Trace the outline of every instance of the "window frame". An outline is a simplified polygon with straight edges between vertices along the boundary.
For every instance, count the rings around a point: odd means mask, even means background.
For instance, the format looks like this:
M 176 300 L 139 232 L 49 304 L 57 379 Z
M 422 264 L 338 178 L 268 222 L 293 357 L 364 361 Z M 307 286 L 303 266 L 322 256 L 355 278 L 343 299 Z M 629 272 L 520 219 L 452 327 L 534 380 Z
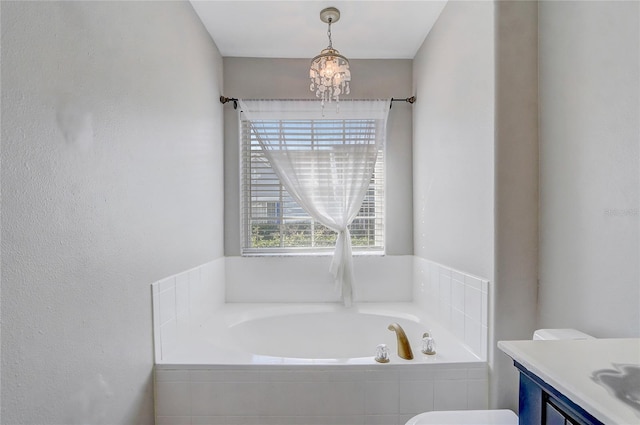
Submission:
M 250 156 L 250 146 L 255 138 L 250 136 L 251 132 L 249 121 L 240 115 L 238 125 L 239 142 L 240 202 L 240 256 L 328 256 L 333 254 L 335 245 L 334 241 L 329 246 L 306 246 L 302 247 L 282 246 L 282 232 L 280 246 L 274 247 L 258 247 L 250 246 L 252 234 L 248 221 L 255 220 L 255 216 L 250 213 L 251 191 L 246 186 L 251 183 L 251 169 L 247 170 L 247 165 L 252 163 Z M 372 219 L 374 226 L 374 236 L 375 242 L 372 246 L 352 245 L 353 255 L 366 255 L 383 256 L 386 252 L 386 230 L 387 208 L 386 202 L 387 178 L 386 143 L 382 143 L 378 152 L 373 178 L 367 191 L 373 190 L 374 215 L 364 219 Z M 262 217 L 266 219 L 274 219 L 280 221 L 284 221 L 292 218 L 282 215 L 284 209 L 281 204 L 280 208 L 281 214 L 275 217 Z M 307 214 L 302 220 L 309 220 L 312 229 L 317 225 L 323 226 Z M 281 192 L 287 192 L 281 182 L 277 181 Z M 273 119 L 282 122 L 299 120 Z M 268 209 L 268 203 L 276 201 L 265 201 L 265 208 Z M 248 130 L 250 140 L 246 139 Z M 359 212 L 354 221 L 358 220 Z M 368 198 L 364 198 L 363 205 Z M 263 153 L 263 159 L 267 160 Z M 348 227 L 351 229 L 353 223 Z M 280 201 L 284 201 L 281 196 Z M 307 121 L 315 121 L 311 119 Z

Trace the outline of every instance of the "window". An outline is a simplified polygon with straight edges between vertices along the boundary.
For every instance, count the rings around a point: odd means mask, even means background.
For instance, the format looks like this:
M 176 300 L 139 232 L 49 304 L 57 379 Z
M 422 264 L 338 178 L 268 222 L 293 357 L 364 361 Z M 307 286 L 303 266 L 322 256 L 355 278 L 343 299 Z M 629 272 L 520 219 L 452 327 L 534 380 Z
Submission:
M 313 220 L 289 195 L 271 166 L 249 122 L 243 119 L 241 125 L 242 254 L 295 254 L 333 252 L 338 234 Z M 371 133 L 380 130 L 373 119 L 332 119 L 329 126 L 327 120 L 301 119 L 277 120 L 265 120 L 261 124 L 287 132 L 288 138 L 295 137 L 297 150 L 330 150 L 332 145 L 341 144 L 353 137 L 362 137 L 363 125 Z M 349 227 L 354 252 L 384 253 L 384 149 L 380 148 L 378 154 L 375 169 L 363 202 L 357 215 Z

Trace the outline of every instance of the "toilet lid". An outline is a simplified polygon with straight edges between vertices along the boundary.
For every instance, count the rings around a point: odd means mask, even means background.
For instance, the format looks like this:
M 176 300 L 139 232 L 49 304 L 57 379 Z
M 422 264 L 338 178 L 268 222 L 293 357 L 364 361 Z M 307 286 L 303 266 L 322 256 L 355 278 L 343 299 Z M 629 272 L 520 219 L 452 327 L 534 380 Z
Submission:
M 422 413 L 410 419 L 405 425 L 518 425 L 518 417 L 510 410 L 481 410 L 459 411 L 438 411 Z

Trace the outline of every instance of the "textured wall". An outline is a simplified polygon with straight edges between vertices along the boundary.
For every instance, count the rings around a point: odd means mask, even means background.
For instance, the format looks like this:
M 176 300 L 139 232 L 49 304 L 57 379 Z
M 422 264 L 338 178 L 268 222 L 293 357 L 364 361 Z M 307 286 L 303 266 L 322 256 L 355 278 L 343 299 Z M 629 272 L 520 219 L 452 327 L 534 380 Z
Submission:
M 540 201 L 540 325 L 547 327 L 574 327 L 598 337 L 619 337 L 640 336 L 640 227 L 639 198 L 640 70 L 640 2 L 597 1 L 593 2 L 542 2 L 539 7 L 541 188 Z
M 222 108 L 218 101 L 222 79 L 222 59 L 188 2 L 2 2 L 2 418 L 4 424 L 153 423 L 152 372 L 151 282 L 223 255 Z
M 407 255 L 413 253 L 412 192 L 411 128 L 412 106 L 403 102 L 396 102 L 390 112 L 388 122 L 388 138 L 386 148 L 386 253 L 392 255 Z M 309 89 L 308 70 L 310 59 L 302 59 L 224 58 L 225 96 L 254 99 L 312 99 L 314 95 Z M 412 60 L 354 60 L 350 61 L 352 73 L 351 93 L 348 97 L 353 99 L 402 98 L 411 96 Z M 228 103 L 225 110 L 225 251 L 226 255 L 240 255 L 239 177 L 238 128 L 237 114 Z M 268 79 L 263 79 L 262 74 L 270 75 Z

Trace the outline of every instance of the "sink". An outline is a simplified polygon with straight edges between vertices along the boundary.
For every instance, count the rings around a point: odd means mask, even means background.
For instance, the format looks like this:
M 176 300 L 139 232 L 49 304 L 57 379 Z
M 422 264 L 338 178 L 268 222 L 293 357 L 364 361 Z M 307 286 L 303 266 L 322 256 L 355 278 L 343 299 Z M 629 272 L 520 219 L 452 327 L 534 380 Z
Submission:
M 603 369 L 593 372 L 592 379 L 596 382 L 604 387 L 614 396 L 634 409 L 638 413 L 640 413 L 640 365 L 634 364 L 620 364 L 612 363 L 613 369 Z

